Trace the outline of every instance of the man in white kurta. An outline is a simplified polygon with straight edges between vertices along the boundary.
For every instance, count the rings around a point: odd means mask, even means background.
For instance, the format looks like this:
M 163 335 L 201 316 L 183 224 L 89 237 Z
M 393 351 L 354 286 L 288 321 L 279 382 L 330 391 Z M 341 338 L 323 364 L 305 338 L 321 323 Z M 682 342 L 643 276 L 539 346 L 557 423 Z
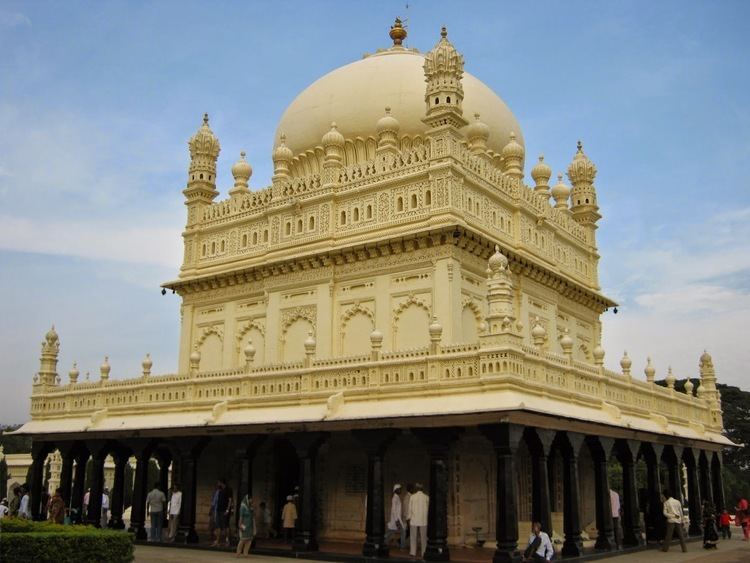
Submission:
M 412 557 L 416 557 L 418 538 L 420 543 L 420 554 L 423 558 L 426 549 L 427 537 L 427 524 L 429 501 L 429 497 L 423 491 L 423 486 L 418 483 L 415 486 L 416 492 L 411 496 L 409 508 L 410 522 L 410 553 Z
M 385 541 L 386 546 L 389 545 L 391 538 L 394 533 L 400 532 L 400 547 L 405 549 L 406 541 L 406 528 L 402 516 L 402 504 L 400 495 L 401 491 L 401 484 L 395 484 L 393 488 L 393 493 L 391 503 L 390 517 L 387 526 Z

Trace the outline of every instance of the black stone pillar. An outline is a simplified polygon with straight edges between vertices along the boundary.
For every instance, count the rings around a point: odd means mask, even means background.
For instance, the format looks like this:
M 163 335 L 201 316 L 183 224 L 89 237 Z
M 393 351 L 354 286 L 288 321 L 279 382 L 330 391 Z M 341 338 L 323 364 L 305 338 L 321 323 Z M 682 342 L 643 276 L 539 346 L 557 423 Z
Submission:
M 712 485 L 713 496 L 717 514 L 727 508 L 724 490 L 722 471 L 723 462 L 720 453 L 716 452 L 710 453 L 706 453 L 710 460 L 710 470 Z
M 102 501 L 104 486 L 104 464 L 107 453 L 103 446 L 94 446 L 92 449 L 91 472 L 89 501 L 87 511 L 86 523 L 97 527 L 101 527 L 102 513 Z
M 89 456 L 88 451 L 80 444 L 76 450 L 75 463 L 75 467 L 73 484 L 70 503 L 71 511 L 74 511 L 77 515 L 75 523 L 82 523 L 82 512 L 83 500 L 85 492 L 85 484 L 86 468 Z
M 368 462 L 367 489 L 366 537 L 362 550 L 364 557 L 389 557 L 389 548 L 385 543 L 385 501 L 383 460 L 387 448 L 398 434 L 398 430 L 375 430 L 354 430 L 353 435 L 362 445 L 367 455 Z
M 242 437 L 243 447 L 239 448 L 235 451 L 235 457 L 234 462 L 237 469 L 236 496 L 235 504 L 236 508 L 235 513 L 238 530 L 239 524 L 240 512 L 239 508 L 245 495 L 247 495 L 252 498 L 253 492 L 253 461 L 258 448 L 263 441 L 264 437 L 260 436 L 252 436 L 248 437 Z
M 711 467 L 704 451 L 695 450 L 698 454 L 699 482 L 701 497 L 704 500 L 708 501 L 712 506 L 716 507 L 713 492 L 711 473 Z
M 191 438 L 183 438 L 178 444 L 179 465 L 181 470 L 180 479 L 182 487 L 182 503 L 178 531 L 176 541 L 183 543 L 198 543 L 199 538 L 195 529 L 197 493 L 197 466 L 202 450 L 209 441 L 204 438 Z
M 118 450 L 112 453 L 115 464 L 113 485 L 111 493 L 110 506 L 110 519 L 108 523 L 108 527 L 114 529 L 124 529 L 124 523 L 122 517 L 124 505 L 125 467 L 128 462 L 130 452 L 125 450 Z
M 643 545 L 642 531 L 640 523 L 640 517 L 635 469 L 635 464 L 639 443 L 635 441 L 623 441 L 618 442 L 618 457 L 622 467 L 623 480 L 622 513 L 623 547 L 634 547 Z
M 682 503 L 684 497 L 682 483 L 681 461 L 682 459 L 682 447 L 676 446 L 668 446 L 663 454 L 663 458 L 667 466 L 668 482 L 668 488 L 673 497 Z
M 597 538 L 594 546 L 596 550 L 605 551 L 616 549 L 609 483 L 608 474 L 608 462 L 613 443 L 613 439 L 590 436 L 586 438 L 593 459 L 595 482 L 595 495 Z
M 41 502 L 44 473 L 46 458 L 49 452 L 49 447 L 44 443 L 35 442 L 32 446 L 32 458 L 29 495 L 30 493 L 30 502 L 31 516 L 33 520 L 37 520 L 46 519 L 46 514 L 44 514 L 44 507 L 41 506 Z
M 549 479 L 548 472 L 548 458 L 552 443 L 555 437 L 555 431 L 527 428 L 525 433 L 531 454 L 532 468 L 532 520 L 540 522 L 543 530 L 552 537 L 552 526 Z
M 688 532 L 689 536 L 699 536 L 703 534 L 702 521 L 702 503 L 698 472 L 699 456 L 699 452 L 691 449 L 685 449 L 683 456 L 687 470 L 688 499 L 690 522 Z
M 296 450 L 299 460 L 299 480 L 300 492 L 298 517 L 292 549 L 296 551 L 318 551 L 316 511 L 317 504 L 315 466 L 315 461 L 319 447 L 321 446 L 326 436 L 321 433 L 306 433 L 291 436 L 290 440 Z
M 72 491 L 73 467 L 74 455 L 70 448 L 66 448 L 65 450 L 61 450 L 62 464 L 60 476 L 60 484 L 61 494 L 66 508 L 71 508 L 71 503 Z
M 137 540 L 147 540 L 147 534 L 145 525 L 146 517 L 146 505 L 148 469 L 151 453 L 150 449 L 146 448 L 141 448 L 135 451 L 136 462 L 136 466 L 134 478 L 129 532 L 134 533 Z
M 581 535 L 580 496 L 578 466 L 578 458 L 584 437 L 578 433 L 566 432 L 567 440 L 561 442 L 561 448 L 563 456 L 563 489 L 564 529 L 565 537 L 561 554 L 565 557 L 580 557 L 583 553 L 583 545 Z
M 664 524 L 661 480 L 660 469 L 660 461 L 664 446 L 660 444 L 650 444 L 644 448 L 647 470 L 648 506 L 648 514 L 646 530 L 647 541 L 659 542 L 664 536 L 665 524 Z
M 495 552 L 493 556 L 493 563 L 517 563 L 521 561 L 521 555 L 518 549 L 518 538 L 519 534 L 518 523 L 516 464 L 517 451 L 523 434 L 523 426 L 508 423 L 480 426 L 482 431 L 492 443 L 495 452 L 497 469 L 496 482 L 496 537 L 497 543 Z

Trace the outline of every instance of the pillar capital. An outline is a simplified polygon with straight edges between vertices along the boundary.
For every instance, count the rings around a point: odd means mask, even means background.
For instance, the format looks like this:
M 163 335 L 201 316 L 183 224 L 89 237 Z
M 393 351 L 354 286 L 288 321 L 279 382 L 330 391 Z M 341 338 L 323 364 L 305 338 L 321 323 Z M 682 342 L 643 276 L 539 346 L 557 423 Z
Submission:
M 491 442 L 496 450 L 500 449 L 513 454 L 517 451 L 524 433 L 524 427 L 520 425 L 506 422 L 501 423 L 482 425 L 479 428 L 482 433 Z

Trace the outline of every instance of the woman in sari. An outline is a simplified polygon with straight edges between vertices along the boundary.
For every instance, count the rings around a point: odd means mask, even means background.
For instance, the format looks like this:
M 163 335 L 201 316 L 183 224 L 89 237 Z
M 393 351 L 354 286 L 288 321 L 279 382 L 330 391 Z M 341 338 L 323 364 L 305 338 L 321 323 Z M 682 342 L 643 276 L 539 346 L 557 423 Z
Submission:
M 718 536 L 718 531 L 716 525 L 716 514 L 713 505 L 708 501 L 704 501 L 702 517 L 704 533 L 703 538 L 704 543 L 703 544 L 704 549 L 713 549 L 717 548 Z
M 251 498 L 246 494 L 241 503 L 239 514 L 239 542 L 237 546 L 236 555 L 238 558 L 242 555 L 248 555 L 250 550 L 255 533 L 254 511 Z

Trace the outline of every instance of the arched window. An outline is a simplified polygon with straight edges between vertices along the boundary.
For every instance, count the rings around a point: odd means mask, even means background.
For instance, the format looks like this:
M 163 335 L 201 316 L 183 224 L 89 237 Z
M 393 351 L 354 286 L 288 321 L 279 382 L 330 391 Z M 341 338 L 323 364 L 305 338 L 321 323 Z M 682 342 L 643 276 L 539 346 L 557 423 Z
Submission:
M 446 103 L 449 104 L 451 103 L 451 99 L 450 96 L 447 96 L 446 99 Z
M 340 218 L 340 224 L 345 225 L 346 223 L 346 213 L 345 211 L 341 211 Z
M 353 219 L 355 222 L 359 221 L 359 209 L 355 207 L 353 213 Z
M 435 105 L 438 105 L 439 103 L 439 99 L 437 96 L 435 99 Z
M 313 230 L 315 229 L 315 219 L 314 217 L 310 217 L 308 223 L 308 229 L 312 231 Z
M 223 239 L 221 242 L 221 252 L 223 253 L 225 250 L 225 242 Z
M 302 219 L 298 219 L 297 224 L 297 232 L 300 233 L 303 231 L 303 223 Z
M 366 210 L 366 219 L 372 219 L 372 205 L 367 205 Z
M 403 199 L 402 197 L 398 197 L 397 200 L 397 211 L 399 212 L 403 211 Z
M 207 247 L 205 243 L 202 246 L 202 256 L 204 256 L 205 257 L 207 253 Z
M 247 234 L 243 234 L 242 239 L 242 246 L 245 247 L 247 246 L 248 241 Z
M 258 242 L 258 233 L 254 231 L 252 239 L 253 245 L 256 245 Z
M 291 233 L 291 223 L 289 222 L 288 221 L 285 225 L 285 233 L 288 237 Z
M 410 200 L 410 207 L 413 209 L 417 207 L 417 198 L 416 194 L 412 194 Z
M 211 253 L 212 255 L 216 253 L 216 244 L 217 243 L 213 242 L 211 244 Z
M 263 233 L 263 242 L 266 243 L 268 242 L 268 231 L 266 228 Z
M 425 205 L 429 206 L 430 204 L 431 206 L 431 190 L 427 190 L 425 193 Z

